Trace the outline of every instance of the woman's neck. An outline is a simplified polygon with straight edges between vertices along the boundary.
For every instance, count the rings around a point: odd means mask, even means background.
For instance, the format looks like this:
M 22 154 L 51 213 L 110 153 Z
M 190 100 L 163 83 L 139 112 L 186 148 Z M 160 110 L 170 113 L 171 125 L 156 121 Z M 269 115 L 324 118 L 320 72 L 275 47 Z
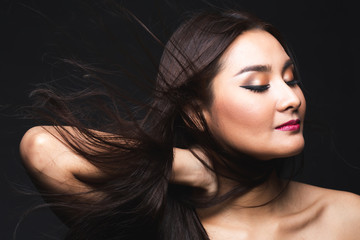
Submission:
M 269 180 L 245 194 L 237 198 L 225 201 L 215 206 L 204 209 L 198 209 L 197 212 L 202 222 L 206 222 L 210 223 L 214 221 L 218 222 L 222 220 L 233 222 L 239 221 L 243 222 L 246 220 L 259 223 L 263 220 L 268 219 L 283 212 L 286 200 L 284 200 L 287 194 L 285 188 L 286 184 L 283 180 L 279 179 L 275 173 L 270 176 Z M 224 193 L 232 188 L 231 184 L 222 184 L 223 186 L 219 193 Z

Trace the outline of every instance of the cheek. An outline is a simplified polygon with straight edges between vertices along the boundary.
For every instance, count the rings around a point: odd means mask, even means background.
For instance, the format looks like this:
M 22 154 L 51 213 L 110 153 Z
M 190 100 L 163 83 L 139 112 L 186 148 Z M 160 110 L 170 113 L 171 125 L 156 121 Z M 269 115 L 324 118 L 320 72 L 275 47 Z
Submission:
M 257 126 L 266 122 L 266 107 L 264 110 L 264 105 L 259 104 L 255 101 L 248 101 L 247 99 L 237 98 L 229 98 L 225 97 L 219 101 L 216 107 L 216 112 L 217 110 L 220 120 L 226 121 L 230 123 L 245 127 L 248 126 Z
M 264 101 L 264 99 L 259 96 L 254 96 L 250 97 L 244 92 L 233 94 L 235 93 L 228 92 L 228 94 L 217 97 L 214 101 L 210 111 L 210 120 L 208 121 L 210 129 L 218 136 L 232 145 L 242 145 L 254 138 L 259 138 L 259 135 L 264 135 L 269 131 L 263 131 L 273 125 L 273 116 L 274 112 L 272 111 L 273 107 L 270 101 Z

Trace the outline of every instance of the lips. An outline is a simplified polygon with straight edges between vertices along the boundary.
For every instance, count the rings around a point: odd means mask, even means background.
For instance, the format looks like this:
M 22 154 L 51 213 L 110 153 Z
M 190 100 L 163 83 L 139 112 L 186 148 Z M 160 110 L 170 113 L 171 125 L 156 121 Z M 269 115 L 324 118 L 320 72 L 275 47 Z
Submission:
M 298 119 L 294 119 L 296 120 L 291 120 L 280 125 L 281 126 L 276 127 L 277 130 L 286 131 L 296 131 L 300 129 L 300 120 Z

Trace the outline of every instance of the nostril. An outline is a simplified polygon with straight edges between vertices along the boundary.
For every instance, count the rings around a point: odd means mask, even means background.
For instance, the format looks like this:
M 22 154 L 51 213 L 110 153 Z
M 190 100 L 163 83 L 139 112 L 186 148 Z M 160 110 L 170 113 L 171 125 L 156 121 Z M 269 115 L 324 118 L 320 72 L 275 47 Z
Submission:
M 296 96 L 297 97 L 293 97 L 281 100 L 281 103 L 279 105 L 279 110 L 281 111 L 285 111 L 290 110 L 297 111 L 300 107 L 302 105 L 302 101 Z

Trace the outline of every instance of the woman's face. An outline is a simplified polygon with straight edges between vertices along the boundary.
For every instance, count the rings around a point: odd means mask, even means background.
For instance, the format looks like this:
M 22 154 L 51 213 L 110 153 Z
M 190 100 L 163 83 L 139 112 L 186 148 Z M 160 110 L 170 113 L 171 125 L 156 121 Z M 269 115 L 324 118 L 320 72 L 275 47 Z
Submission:
M 251 30 L 243 33 L 231 44 L 224 54 L 221 60 L 222 67 L 211 83 L 214 98 L 212 104 L 204 109 L 204 115 L 209 128 L 218 140 L 244 153 L 262 160 L 292 156 L 300 152 L 304 148 L 303 126 L 306 104 L 304 96 L 294 77 L 294 67 L 289 57 L 279 42 L 268 32 L 260 30 Z

